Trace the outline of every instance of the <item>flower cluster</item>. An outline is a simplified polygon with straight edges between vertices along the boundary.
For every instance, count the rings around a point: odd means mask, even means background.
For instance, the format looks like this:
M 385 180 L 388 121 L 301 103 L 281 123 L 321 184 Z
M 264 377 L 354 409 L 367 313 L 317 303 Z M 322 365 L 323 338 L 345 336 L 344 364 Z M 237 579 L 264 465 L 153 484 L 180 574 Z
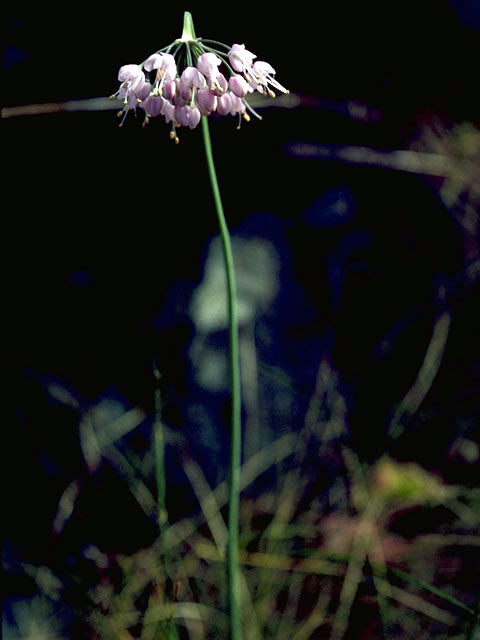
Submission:
M 256 61 L 256 55 L 247 50 L 243 44 L 226 45 L 218 42 L 186 35 L 166 47 L 152 54 L 142 64 L 128 64 L 121 67 L 118 74 L 120 89 L 110 97 L 123 101 L 123 108 L 118 114 L 121 118 L 121 127 L 129 110 L 140 108 L 145 112 L 144 126 L 154 117 L 161 116 L 171 125 L 170 137 L 178 143 L 177 129 L 183 126 L 192 129 L 199 124 L 201 116 L 209 116 L 213 113 L 237 116 L 240 127 L 242 117 L 249 122 L 250 113 L 259 118 L 258 114 L 248 103 L 247 96 L 255 91 L 275 98 L 275 92 L 289 93 L 275 78 L 275 70 L 268 62 Z

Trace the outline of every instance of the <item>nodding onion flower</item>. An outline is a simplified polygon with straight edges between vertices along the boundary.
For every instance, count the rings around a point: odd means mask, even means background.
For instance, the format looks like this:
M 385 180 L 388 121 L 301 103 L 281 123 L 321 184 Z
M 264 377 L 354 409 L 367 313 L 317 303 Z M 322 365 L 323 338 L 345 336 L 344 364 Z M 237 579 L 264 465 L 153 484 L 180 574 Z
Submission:
M 201 116 L 209 116 L 214 113 L 237 116 L 239 129 L 242 118 L 249 122 L 251 114 L 260 119 L 260 115 L 248 104 L 247 96 L 255 91 L 273 98 L 277 92 L 288 94 L 290 92 L 275 79 L 275 69 L 267 62 L 255 61 L 257 56 L 246 49 L 244 44 L 227 45 L 216 41 L 197 38 L 191 33 L 185 31 L 181 38 L 152 54 L 142 64 L 128 64 L 121 67 L 118 74 L 120 88 L 111 97 L 122 101 L 123 107 L 117 115 L 122 118 L 119 126 L 123 125 L 128 112 L 140 108 L 145 112 L 143 127 L 154 117 L 163 116 L 166 122 L 171 124 L 170 138 L 178 143 L 177 129 L 183 126 L 193 129 L 199 124 Z

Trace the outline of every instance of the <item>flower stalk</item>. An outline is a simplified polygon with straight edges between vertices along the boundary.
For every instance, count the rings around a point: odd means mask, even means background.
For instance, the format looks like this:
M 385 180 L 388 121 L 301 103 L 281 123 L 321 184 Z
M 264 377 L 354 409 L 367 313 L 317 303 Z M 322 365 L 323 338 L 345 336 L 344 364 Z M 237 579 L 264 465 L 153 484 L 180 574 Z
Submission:
M 205 115 L 201 121 L 203 138 L 209 176 L 218 218 L 227 279 L 230 377 L 231 403 L 231 431 L 229 479 L 228 524 L 227 560 L 228 601 L 229 607 L 231 640 L 237 640 L 240 636 L 240 607 L 238 547 L 239 511 L 239 481 L 241 458 L 241 395 L 239 353 L 238 320 L 236 285 L 234 265 L 230 237 L 224 213 L 214 162 L 208 121 Z

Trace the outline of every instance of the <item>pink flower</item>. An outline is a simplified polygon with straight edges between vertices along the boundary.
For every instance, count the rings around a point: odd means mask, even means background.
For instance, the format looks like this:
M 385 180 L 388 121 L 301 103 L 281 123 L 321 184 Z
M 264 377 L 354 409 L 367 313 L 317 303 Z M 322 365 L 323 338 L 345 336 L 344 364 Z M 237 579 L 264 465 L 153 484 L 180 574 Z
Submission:
M 244 101 L 239 97 L 231 93 L 230 92 L 231 102 L 231 107 L 230 114 L 233 115 L 236 113 L 242 114 L 245 113 L 246 109 Z
M 213 89 L 216 83 L 217 78 L 220 72 L 219 72 L 218 68 L 222 61 L 216 54 L 212 52 L 201 54 L 197 61 L 197 67 L 200 72 L 207 78 L 210 88 Z
M 118 81 L 122 82 L 124 87 L 129 87 L 133 90 L 140 82 L 145 80 L 145 76 L 139 65 L 133 64 L 123 65 L 119 70 L 118 77 Z
M 236 96 L 242 98 L 248 93 L 253 91 L 253 89 L 241 75 L 234 75 L 230 77 L 228 84 L 230 91 Z
M 143 126 L 145 126 L 148 124 L 151 117 L 156 117 L 162 113 L 164 100 L 161 96 L 151 94 L 141 103 L 141 107 L 145 110 L 145 116 Z
M 215 94 L 211 92 L 208 88 L 197 90 L 195 100 L 198 108 L 201 114 L 207 116 L 216 110 L 217 104 L 217 98 Z
M 130 108 L 134 108 L 136 104 L 147 96 L 151 87 L 145 80 L 145 75 L 139 66 L 134 64 L 129 64 L 121 67 L 118 74 L 118 79 L 121 83 L 119 90 L 113 96 L 123 101 L 124 105 Z
M 226 115 L 230 114 L 232 106 L 232 99 L 231 94 L 228 92 L 219 97 L 217 101 L 217 112 L 221 115 Z
M 116 93 L 111 96 L 111 99 L 115 97 L 123 102 L 123 108 L 117 115 L 120 117 L 124 114 L 119 126 L 123 125 L 126 116 L 129 110 L 134 109 L 150 94 L 151 89 L 151 85 L 145 81 L 145 76 L 139 65 L 129 64 L 121 67 L 118 74 L 118 78 L 121 83 L 120 87 Z
M 171 54 L 161 53 L 154 53 L 144 62 L 144 67 L 147 72 L 154 70 L 156 70 L 156 77 L 153 92 L 158 95 L 163 95 L 163 90 L 164 84 L 170 84 L 176 80 L 177 70 L 175 59 Z
M 269 63 L 261 61 L 257 61 L 252 66 L 253 73 L 250 79 L 250 86 L 261 94 L 265 90 L 271 97 L 275 97 L 275 93 L 270 89 L 269 85 L 272 86 L 280 92 L 288 94 L 290 92 L 285 88 L 273 77 L 276 73 L 274 68 Z
M 138 101 L 140 102 L 144 100 L 150 95 L 152 88 L 152 86 L 147 82 L 143 82 L 135 89 L 135 93 Z
M 233 44 L 228 54 L 229 59 L 231 65 L 235 71 L 239 72 L 243 72 L 247 71 L 251 67 L 253 60 L 258 56 L 245 49 L 245 44 Z
M 166 100 L 164 100 L 164 102 L 162 110 L 162 115 L 163 115 L 166 122 L 167 123 L 173 122 L 175 118 L 175 106 L 170 102 Z
M 166 99 L 169 100 L 173 100 L 174 97 L 176 92 L 176 81 L 174 80 L 166 80 L 163 84 L 161 91 L 162 96 Z
M 219 73 L 214 84 L 209 87 L 211 92 L 218 96 L 220 96 L 228 90 L 228 83 L 225 77 L 222 73 Z
M 173 55 L 165 53 L 154 53 L 144 62 L 144 67 L 146 71 L 157 70 L 157 75 L 161 78 L 165 76 L 170 80 L 174 80 L 177 74 L 177 69 L 175 59 Z
M 182 126 L 187 126 L 191 129 L 195 128 L 200 122 L 201 114 L 197 107 L 192 107 L 188 106 L 175 106 L 175 120 Z
M 156 117 L 162 113 L 165 100 L 160 96 L 156 96 L 151 94 L 143 101 L 141 105 L 147 115 L 151 117 Z
M 193 95 L 193 88 L 201 89 L 206 87 L 206 81 L 204 76 L 194 67 L 186 67 L 182 73 L 180 80 L 179 93 L 181 98 L 187 102 L 191 100 Z

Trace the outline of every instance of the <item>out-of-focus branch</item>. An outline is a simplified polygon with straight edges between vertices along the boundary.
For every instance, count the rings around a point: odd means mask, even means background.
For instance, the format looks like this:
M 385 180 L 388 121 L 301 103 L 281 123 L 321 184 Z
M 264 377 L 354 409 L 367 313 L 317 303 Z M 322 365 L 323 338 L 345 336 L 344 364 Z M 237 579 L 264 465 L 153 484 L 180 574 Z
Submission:
M 8 118 L 52 114 L 66 112 L 82 112 L 95 111 L 118 110 L 119 103 L 102 96 L 101 98 L 93 98 L 67 101 L 14 106 L 1 108 L 0 115 L 2 119 Z
M 289 93 L 291 94 L 278 96 L 274 101 L 257 94 L 248 97 L 248 102 L 256 109 L 271 109 L 275 108 L 292 109 L 299 107 L 331 111 L 355 120 L 368 121 L 376 121 L 380 119 L 381 115 L 377 109 L 366 104 L 355 101 L 341 101 L 329 100 L 301 94 Z M 1 108 L 0 115 L 2 119 L 8 118 L 50 114 L 66 112 L 78 112 L 116 110 L 121 109 L 121 103 L 117 100 L 111 100 L 106 97 L 92 98 L 66 101 L 14 106 Z
M 435 320 L 431 339 L 426 352 L 424 360 L 414 383 L 405 396 L 396 410 L 389 427 L 390 436 L 394 439 L 398 438 L 402 433 L 408 419 L 416 413 L 431 388 L 440 367 L 449 333 L 451 318 L 450 313 L 444 312 Z
M 420 152 L 409 150 L 398 150 L 388 151 L 373 149 L 368 147 L 318 144 L 302 142 L 289 143 L 285 148 L 287 152 L 294 156 L 307 159 L 334 160 L 352 164 L 380 167 L 418 174 L 440 177 L 448 177 L 460 170 L 464 171 L 469 169 L 473 171 L 473 161 L 441 154 Z

